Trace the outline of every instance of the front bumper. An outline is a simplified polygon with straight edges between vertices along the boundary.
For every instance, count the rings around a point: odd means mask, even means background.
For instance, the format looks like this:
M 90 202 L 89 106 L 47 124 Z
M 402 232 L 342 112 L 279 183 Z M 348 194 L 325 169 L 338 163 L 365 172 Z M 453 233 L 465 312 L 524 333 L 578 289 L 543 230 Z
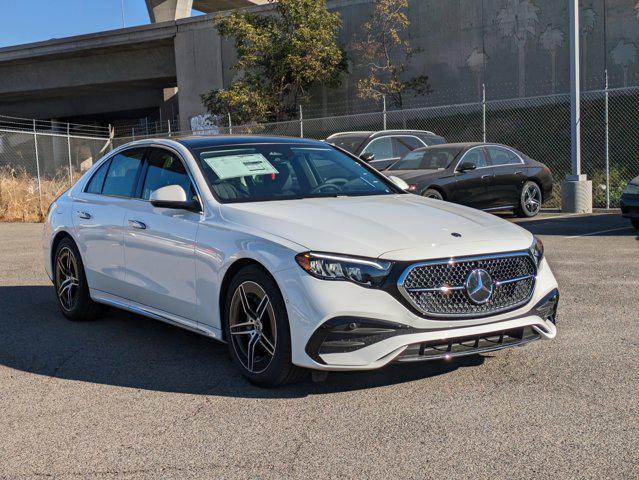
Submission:
M 622 194 L 620 201 L 620 205 L 623 217 L 628 218 L 639 218 L 639 195 Z
M 298 268 L 277 272 L 276 277 L 284 295 L 290 322 L 293 363 L 303 367 L 322 370 L 369 370 L 379 368 L 394 362 L 402 362 L 468 355 L 525 344 L 537 340 L 554 338 L 557 332 L 555 324 L 556 301 L 550 310 L 541 307 L 557 296 L 557 283 L 547 263 L 544 259 L 538 269 L 535 289 L 530 302 L 517 309 L 506 313 L 480 318 L 468 318 L 451 320 L 425 318 L 410 310 L 393 296 L 382 290 L 367 289 L 348 282 L 334 282 L 315 279 Z M 349 338 L 357 338 L 352 346 L 343 342 Z M 350 329 L 351 333 L 342 334 Z

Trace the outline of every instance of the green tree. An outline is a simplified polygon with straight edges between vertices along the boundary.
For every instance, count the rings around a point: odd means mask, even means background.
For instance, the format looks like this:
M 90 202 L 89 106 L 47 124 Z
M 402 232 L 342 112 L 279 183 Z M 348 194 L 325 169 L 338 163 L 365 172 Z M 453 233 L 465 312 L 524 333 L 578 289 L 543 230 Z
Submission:
M 420 75 L 406 79 L 406 72 L 413 56 L 418 50 L 413 48 L 409 40 L 404 38 L 405 32 L 411 24 L 406 12 L 408 5 L 408 0 L 376 0 L 372 18 L 363 25 L 364 39 L 353 45 L 353 50 L 359 54 L 363 65 L 369 69 L 369 75 L 357 83 L 357 90 L 360 97 L 366 99 L 378 99 L 382 96 L 389 98 L 393 105 L 400 109 L 404 107 L 405 97 L 408 92 L 412 92 L 415 96 L 428 94 L 432 92 L 428 76 Z
M 275 14 L 261 15 L 250 13 L 235 13 L 220 20 L 216 26 L 223 37 L 234 37 L 238 60 L 234 68 L 238 73 L 237 78 L 229 87 L 212 91 L 202 96 L 202 101 L 210 112 L 216 115 L 230 113 L 236 122 L 273 121 L 290 119 L 295 115 L 299 104 L 308 102 L 310 89 L 317 84 L 336 86 L 339 82 L 339 77 L 345 66 L 345 56 L 337 41 L 337 35 L 341 26 L 340 14 L 328 12 L 325 0 L 278 0 Z

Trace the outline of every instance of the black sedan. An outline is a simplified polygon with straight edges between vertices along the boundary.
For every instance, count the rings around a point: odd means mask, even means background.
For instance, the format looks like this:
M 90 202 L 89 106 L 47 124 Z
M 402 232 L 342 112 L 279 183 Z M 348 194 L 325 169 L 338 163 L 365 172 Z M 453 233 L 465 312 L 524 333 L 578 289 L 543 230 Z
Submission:
M 639 230 L 639 176 L 630 181 L 630 182 L 625 189 L 621 197 L 621 209 L 623 217 L 629 218 L 634 228 Z
M 409 191 L 424 196 L 453 202 L 484 210 L 513 210 L 518 216 L 532 217 L 538 214 L 544 201 L 551 196 L 553 185 L 552 173 L 548 167 L 507 146 L 496 144 L 472 143 L 458 143 L 433 146 L 414 150 L 387 169 L 384 173 L 402 178 L 409 186 Z

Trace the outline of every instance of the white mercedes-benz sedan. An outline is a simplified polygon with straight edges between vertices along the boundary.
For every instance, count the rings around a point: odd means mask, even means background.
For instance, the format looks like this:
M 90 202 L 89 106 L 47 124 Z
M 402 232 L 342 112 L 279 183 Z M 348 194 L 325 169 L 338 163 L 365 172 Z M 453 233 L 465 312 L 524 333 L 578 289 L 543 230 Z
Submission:
M 557 283 L 545 259 L 541 242 L 524 229 L 488 213 L 404 192 L 399 179 L 389 179 L 345 151 L 322 142 L 292 138 L 223 136 L 132 142 L 113 151 L 97 162 L 78 182 L 51 205 L 45 224 L 43 249 L 46 269 L 53 282 L 61 312 L 72 321 L 94 318 L 110 305 L 176 325 L 227 343 L 230 355 L 243 375 L 256 384 L 270 386 L 295 381 L 307 370 L 369 370 L 391 364 L 448 358 L 485 352 L 556 337 Z

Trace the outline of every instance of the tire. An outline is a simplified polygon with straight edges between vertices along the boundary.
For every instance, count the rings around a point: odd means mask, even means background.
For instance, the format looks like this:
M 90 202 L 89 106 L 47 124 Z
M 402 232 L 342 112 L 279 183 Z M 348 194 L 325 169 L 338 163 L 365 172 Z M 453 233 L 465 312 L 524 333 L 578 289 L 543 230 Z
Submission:
M 268 273 L 258 266 L 250 265 L 241 269 L 232 280 L 226 293 L 224 307 L 224 325 L 230 356 L 244 377 L 254 384 L 263 387 L 274 387 L 297 382 L 303 378 L 308 371 L 292 364 L 291 355 L 291 338 L 288 318 L 283 297 L 275 281 Z
M 422 194 L 423 197 L 436 199 L 437 200 L 443 200 L 443 196 L 438 190 L 434 189 L 426 189 Z
M 639 219 L 635 218 L 633 218 L 632 220 L 631 218 L 631 223 L 634 228 L 638 230 L 639 230 Z
M 55 259 L 53 266 L 54 286 L 58 305 L 63 315 L 71 321 L 82 321 L 95 319 L 105 311 L 106 307 L 95 302 L 90 298 L 89 289 L 81 257 L 75 243 L 69 238 L 63 238 L 56 248 Z
M 513 212 L 519 217 L 530 218 L 537 216 L 540 212 L 543 201 L 543 197 L 541 189 L 537 183 L 532 181 L 527 181 L 523 186 L 520 194 L 519 205 Z

